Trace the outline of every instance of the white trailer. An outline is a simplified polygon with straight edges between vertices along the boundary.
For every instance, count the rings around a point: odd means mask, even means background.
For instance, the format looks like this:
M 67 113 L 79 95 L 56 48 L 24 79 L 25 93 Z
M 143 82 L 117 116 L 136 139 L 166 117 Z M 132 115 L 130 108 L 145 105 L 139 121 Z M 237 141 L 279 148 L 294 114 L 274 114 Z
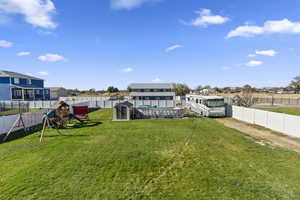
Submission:
M 220 96 L 212 96 L 192 95 L 187 95 L 186 98 L 186 107 L 194 112 L 195 112 L 205 117 L 225 117 L 226 115 L 226 111 L 224 101 L 224 97 Z

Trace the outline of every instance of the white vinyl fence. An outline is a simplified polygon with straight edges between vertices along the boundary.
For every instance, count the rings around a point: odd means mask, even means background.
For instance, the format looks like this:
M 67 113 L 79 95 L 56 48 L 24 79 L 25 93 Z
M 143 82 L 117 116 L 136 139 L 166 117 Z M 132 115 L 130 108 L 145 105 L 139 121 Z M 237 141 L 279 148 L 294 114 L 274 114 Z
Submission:
M 176 107 L 176 105 L 180 104 L 185 107 L 185 100 L 105 100 L 103 99 L 99 100 L 87 98 L 83 98 L 77 99 L 78 98 L 74 99 L 64 99 L 64 101 L 70 105 L 76 105 L 80 104 L 83 105 L 87 105 L 91 108 L 113 108 L 116 104 L 121 102 L 128 101 L 130 102 L 136 107 L 143 105 L 147 105 L 161 107 Z M 53 108 L 53 106 L 59 101 L 23 101 L 21 102 L 29 103 L 29 108 L 44 108 L 48 109 L 49 108 Z
M 300 138 L 300 116 L 289 115 L 285 114 L 266 111 L 256 109 L 234 106 L 232 106 L 232 117 L 235 119 L 249 123 L 265 127 L 275 131 L 280 132 L 293 137 L 297 137 Z
M 23 113 L 22 116 L 24 123 L 26 128 L 32 127 L 38 125 L 42 123 L 42 120 L 43 112 L 39 111 L 37 112 Z M 19 115 L 10 115 L 8 116 L 0 116 L 0 135 L 2 134 L 6 134 L 11 128 L 16 120 L 17 120 Z M 21 123 L 18 123 L 16 127 L 16 128 L 13 129 L 13 132 L 22 129 L 23 127 Z

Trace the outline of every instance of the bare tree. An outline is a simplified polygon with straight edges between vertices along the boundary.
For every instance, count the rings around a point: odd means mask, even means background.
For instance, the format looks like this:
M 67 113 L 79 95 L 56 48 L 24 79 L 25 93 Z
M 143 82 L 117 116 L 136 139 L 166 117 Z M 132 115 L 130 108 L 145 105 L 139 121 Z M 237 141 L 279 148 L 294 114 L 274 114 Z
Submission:
M 190 93 L 190 88 L 185 84 L 178 83 L 174 84 L 174 91 L 177 97 L 178 96 L 184 96 L 189 93 Z
M 234 97 L 235 104 L 239 106 L 247 107 L 251 107 L 253 105 L 257 102 L 257 98 L 254 97 L 253 88 L 249 85 L 245 85 L 242 90 L 242 92 L 238 95 Z
M 294 89 L 295 94 L 299 93 L 300 91 L 300 76 L 297 77 L 295 77 L 292 81 L 291 80 L 290 87 Z

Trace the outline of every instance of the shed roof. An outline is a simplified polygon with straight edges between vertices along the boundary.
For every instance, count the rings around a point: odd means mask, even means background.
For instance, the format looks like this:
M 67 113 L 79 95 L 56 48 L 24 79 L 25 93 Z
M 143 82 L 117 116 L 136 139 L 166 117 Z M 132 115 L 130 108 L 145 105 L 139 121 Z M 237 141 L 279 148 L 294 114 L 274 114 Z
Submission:
M 44 80 L 42 79 L 31 76 L 15 72 L 8 71 L 4 70 L 0 70 L 0 77 L 14 77 L 18 78 L 31 79 L 40 80 Z
M 144 88 L 149 89 L 171 89 L 169 88 L 173 89 L 173 84 L 171 83 L 133 83 L 128 86 L 133 89 L 133 88 L 136 89 L 146 89 Z
M 128 107 L 133 107 L 133 104 L 127 101 L 118 103 L 113 107 L 118 107 L 119 106 L 124 105 Z

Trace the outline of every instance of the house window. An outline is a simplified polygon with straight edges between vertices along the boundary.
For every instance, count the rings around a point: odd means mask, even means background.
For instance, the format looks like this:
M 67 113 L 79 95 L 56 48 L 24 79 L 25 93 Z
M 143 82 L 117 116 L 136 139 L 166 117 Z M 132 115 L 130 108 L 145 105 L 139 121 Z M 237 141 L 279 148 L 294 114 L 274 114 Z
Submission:
M 36 94 L 39 95 L 40 95 L 40 90 L 36 90 Z
M 32 80 L 30 79 L 27 80 L 28 85 L 31 85 L 32 84 Z
M 14 78 L 14 84 L 19 84 L 20 83 L 20 79 L 18 78 Z
M 44 94 L 45 92 L 46 96 L 48 94 L 48 90 L 45 90 Z

